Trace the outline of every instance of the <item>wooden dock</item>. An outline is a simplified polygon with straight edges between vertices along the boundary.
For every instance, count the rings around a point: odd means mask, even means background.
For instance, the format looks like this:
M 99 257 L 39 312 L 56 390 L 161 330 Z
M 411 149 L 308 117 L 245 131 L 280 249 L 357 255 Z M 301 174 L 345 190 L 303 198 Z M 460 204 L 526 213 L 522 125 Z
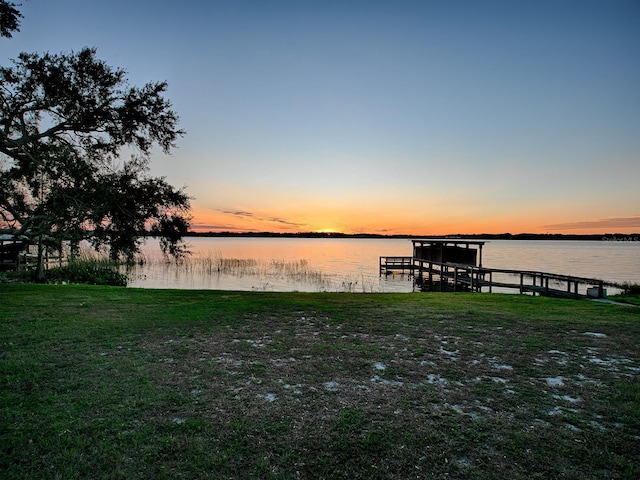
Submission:
M 23 268 L 30 268 L 34 266 L 38 255 L 32 251 L 36 246 L 30 245 L 27 241 L 20 239 L 16 239 L 13 235 L 3 234 L 0 237 L 0 270 L 17 270 Z M 66 260 L 62 253 L 62 247 L 58 248 L 53 248 L 46 246 L 44 250 L 43 258 L 44 268 L 47 269 L 51 267 L 61 266 Z
M 381 256 L 379 262 L 379 276 L 400 273 L 408 273 L 413 276 L 416 287 L 423 291 L 460 291 L 487 292 L 516 290 L 522 294 L 577 298 L 606 298 L 605 284 L 603 280 L 540 271 L 488 268 L 481 266 L 481 252 L 479 262 L 473 246 L 479 246 L 480 253 L 484 242 L 475 242 L 432 240 L 414 240 L 413 256 Z
M 399 271 L 403 273 L 408 272 L 413 273 L 414 269 L 413 257 L 407 256 L 389 256 L 387 257 L 380 257 L 379 269 L 380 275 L 385 275 L 392 274 Z
M 13 236 L 5 235 L 0 235 L 0 269 L 14 270 L 26 263 L 26 252 L 27 244 L 23 241 L 14 240 Z

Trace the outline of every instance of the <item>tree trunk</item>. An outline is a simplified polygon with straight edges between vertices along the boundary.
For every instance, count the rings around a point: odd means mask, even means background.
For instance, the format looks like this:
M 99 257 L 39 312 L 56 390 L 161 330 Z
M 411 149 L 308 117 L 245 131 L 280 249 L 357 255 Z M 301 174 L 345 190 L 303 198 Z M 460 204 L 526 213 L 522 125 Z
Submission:
M 38 236 L 38 240 L 37 260 L 36 267 L 36 282 L 43 282 L 45 277 L 44 268 L 44 252 L 45 248 L 42 240 L 42 236 Z

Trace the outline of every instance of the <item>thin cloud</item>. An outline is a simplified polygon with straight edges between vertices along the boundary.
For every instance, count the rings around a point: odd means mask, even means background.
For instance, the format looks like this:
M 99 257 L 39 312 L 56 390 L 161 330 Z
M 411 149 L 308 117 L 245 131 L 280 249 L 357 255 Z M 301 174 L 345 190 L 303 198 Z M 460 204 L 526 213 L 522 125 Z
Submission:
M 272 218 L 267 218 L 261 219 L 268 221 L 285 225 L 290 226 L 299 227 L 303 225 L 304 224 L 288 221 L 287 220 L 275 217 L 270 217 Z
M 252 212 L 240 211 L 220 210 L 220 212 L 225 214 L 242 217 L 254 217 L 254 215 Z
M 242 218 L 246 219 L 250 219 L 254 221 L 260 221 L 274 223 L 291 227 L 301 227 L 305 224 L 293 222 L 279 217 L 266 217 L 258 216 L 252 212 L 241 210 L 224 210 L 220 209 L 219 211 L 224 214 Z M 238 230 L 246 231 L 246 228 L 234 228 Z
M 587 229 L 606 229 L 629 228 L 640 228 L 640 215 L 628 217 L 616 217 L 612 218 L 588 221 L 573 222 L 545 225 L 541 227 L 548 230 L 564 230 Z
M 246 228 L 241 228 L 234 226 L 226 224 L 216 224 L 196 223 L 192 223 L 191 229 L 195 231 L 213 231 L 236 232 L 240 232 L 253 231 Z

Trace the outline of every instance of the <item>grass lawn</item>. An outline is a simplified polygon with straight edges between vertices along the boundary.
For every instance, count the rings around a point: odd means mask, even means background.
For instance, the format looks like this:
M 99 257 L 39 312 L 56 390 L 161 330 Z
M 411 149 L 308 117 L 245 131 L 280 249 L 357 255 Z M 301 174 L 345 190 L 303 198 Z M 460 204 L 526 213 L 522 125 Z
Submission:
M 409 294 L 285 293 L 161 290 L 81 286 L 0 284 L 0 477 L 4 479 L 146 478 L 324 478 L 597 479 L 640 478 L 640 308 L 594 302 L 496 294 Z

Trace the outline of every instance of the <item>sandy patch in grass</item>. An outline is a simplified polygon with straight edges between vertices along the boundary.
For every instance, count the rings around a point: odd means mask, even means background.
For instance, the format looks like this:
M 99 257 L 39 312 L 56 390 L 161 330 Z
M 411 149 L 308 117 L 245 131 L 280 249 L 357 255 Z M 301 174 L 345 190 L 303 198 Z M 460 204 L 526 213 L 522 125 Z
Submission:
M 307 313 L 274 329 L 266 322 L 249 322 L 244 327 L 211 336 L 202 335 L 145 343 L 144 347 L 158 357 L 157 367 L 170 385 L 183 385 L 184 390 L 201 401 L 215 398 L 231 410 L 259 401 L 262 413 L 296 404 L 295 410 L 306 419 L 317 411 L 336 412 L 344 405 L 357 405 L 361 408 L 389 412 L 408 412 L 448 411 L 475 419 L 489 419 L 498 412 L 510 411 L 536 419 L 541 413 L 548 417 L 575 417 L 577 412 L 571 407 L 580 404 L 579 418 L 583 425 L 596 425 L 599 430 L 624 428 L 603 419 L 599 412 L 599 391 L 602 378 L 633 376 L 639 367 L 637 359 L 608 355 L 600 358 L 597 344 L 567 349 L 570 339 L 564 338 L 562 347 L 549 349 L 523 348 L 517 345 L 496 352 L 489 335 L 484 329 L 468 326 L 465 335 L 448 335 L 423 328 L 404 326 L 402 332 L 363 332 L 355 330 L 348 323 L 340 324 Z M 590 338 L 596 342 L 609 340 L 606 335 L 575 332 L 576 337 Z M 497 334 L 517 335 L 510 331 Z

